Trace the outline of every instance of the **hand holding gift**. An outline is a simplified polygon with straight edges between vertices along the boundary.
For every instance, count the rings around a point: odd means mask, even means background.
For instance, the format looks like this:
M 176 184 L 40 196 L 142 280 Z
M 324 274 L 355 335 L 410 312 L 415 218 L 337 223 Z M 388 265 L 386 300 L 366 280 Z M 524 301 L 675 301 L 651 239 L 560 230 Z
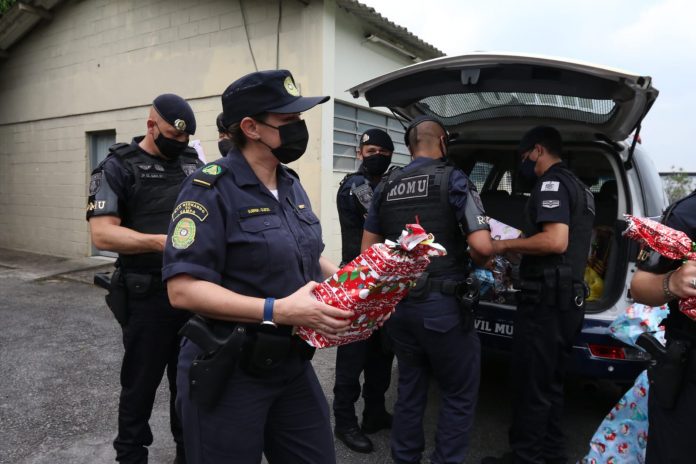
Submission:
M 676 260 L 685 260 L 692 261 L 696 260 L 696 244 L 683 232 L 671 228 L 655 221 L 645 218 L 640 218 L 629 215 L 626 215 L 628 226 L 624 234 L 627 237 L 637 241 L 665 257 Z M 696 297 L 689 297 L 680 300 L 679 305 L 680 310 L 690 318 L 696 321 Z M 694 266 L 690 262 L 689 267 Z M 692 285 L 695 289 L 696 285 Z
M 316 286 L 313 293 L 318 300 L 337 308 L 353 311 L 352 322 L 348 331 L 338 339 L 329 339 L 310 328 L 298 327 L 298 335 L 314 347 L 321 348 L 340 345 L 369 338 L 372 332 L 383 324 L 394 310 L 396 305 L 407 293 L 430 263 L 430 257 L 446 255 L 446 251 L 441 245 L 434 243 L 434 236 L 427 234 L 419 224 L 409 224 L 395 244 L 388 240 L 383 243 L 373 245 L 325 281 Z

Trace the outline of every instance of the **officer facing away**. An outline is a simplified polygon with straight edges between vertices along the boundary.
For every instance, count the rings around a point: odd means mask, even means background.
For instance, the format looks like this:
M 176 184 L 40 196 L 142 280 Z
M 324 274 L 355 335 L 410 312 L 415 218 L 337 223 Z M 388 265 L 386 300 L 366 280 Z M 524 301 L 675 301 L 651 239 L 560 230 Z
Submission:
M 639 254 L 638 270 L 631 281 L 631 294 L 636 301 L 653 306 L 669 303 L 670 312 L 664 322 L 667 347 L 651 353 L 658 363 L 649 368 L 650 392 L 648 399 L 649 437 L 646 452 L 646 464 L 674 463 L 685 464 L 693 462 L 696 454 L 696 442 L 693 436 L 693 431 L 696 424 L 696 322 L 679 310 L 679 299 L 696 297 L 696 261 L 671 260 L 653 252 Z M 670 206 L 663 216 L 662 222 L 671 228 L 685 232 L 692 241 L 696 240 L 696 191 Z
M 118 463 L 147 463 L 148 447 L 154 440 L 148 423 L 156 392 L 166 368 L 170 392 L 170 422 L 177 450 L 176 463 L 185 462 L 181 425 L 173 407 L 176 394 L 176 370 L 180 339 L 177 333 L 189 317 L 189 312 L 176 310 L 170 305 L 161 276 L 163 251 L 170 218 L 182 181 L 201 164 L 195 150 L 187 147 L 189 136 L 195 134 L 196 122 L 193 111 L 187 102 L 177 95 L 165 94 L 156 97 L 149 112 L 146 135 L 134 138 L 131 144 L 119 143 L 110 147 L 108 157 L 92 172 L 87 213 L 93 244 L 100 249 L 119 253 L 107 301 L 122 328 L 125 353 L 121 370 L 121 390 L 118 419 L 118 434 L 114 442 Z
M 583 277 L 590 245 L 594 213 L 594 199 L 592 193 L 561 161 L 562 143 L 560 133 L 552 127 L 538 126 L 527 132 L 520 142 L 519 149 L 522 159 L 519 170 L 522 176 L 536 182 L 526 205 L 524 231 L 526 238 L 498 241 L 493 241 L 496 255 L 510 252 L 523 254 L 520 266 L 521 293 L 517 308 L 512 353 L 513 416 L 509 436 L 512 451 L 501 458 L 484 458 L 483 463 L 515 463 L 554 464 L 567 462 L 561 419 L 563 400 L 563 378 L 565 368 L 570 359 L 574 339 L 580 331 L 584 317 L 584 300 L 587 295 Z
M 335 419 L 335 435 L 354 451 L 368 453 L 373 450 L 373 444 L 365 434 L 374 433 L 382 429 L 391 427 L 392 417 L 385 409 L 385 393 L 390 383 L 393 354 L 383 344 L 384 331 L 377 330 L 366 340 L 339 346 L 337 350 L 333 408 Z M 346 175 L 341 182 L 337 195 L 337 204 L 342 236 L 342 266 L 359 256 L 364 220 L 373 197 L 373 190 L 389 166 L 394 148 L 392 140 L 387 133 L 379 129 L 370 129 L 361 135 L 357 155 L 362 162 L 358 171 Z M 358 426 L 354 405 L 361 393 L 360 373 L 364 371 L 364 381 L 362 392 L 365 403 L 363 414 L 362 431 Z
M 476 299 L 475 290 L 468 280 L 470 263 L 467 253 L 467 242 L 471 249 L 471 257 L 481 265 L 492 255 L 490 231 L 476 189 L 461 170 L 446 163 L 447 133 L 441 123 L 428 116 L 413 120 L 404 136 L 414 161 L 402 169 L 391 171 L 377 188 L 366 221 L 361 248 L 366 248 L 385 239 L 396 240 L 406 224 L 416 220 L 446 248 L 448 255 L 433 260 L 416 286 L 398 306 L 387 325 L 399 366 L 398 393 L 391 436 L 391 454 L 396 463 L 419 463 L 425 446 L 422 421 L 427 401 L 429 379 L 431 375 L 437 382 L 442 398 L 435 445 L 431 460 L 434 464 L 464 462 L 476 403 L 480 376 L 480 343 L 473 326 L 472 309 Z

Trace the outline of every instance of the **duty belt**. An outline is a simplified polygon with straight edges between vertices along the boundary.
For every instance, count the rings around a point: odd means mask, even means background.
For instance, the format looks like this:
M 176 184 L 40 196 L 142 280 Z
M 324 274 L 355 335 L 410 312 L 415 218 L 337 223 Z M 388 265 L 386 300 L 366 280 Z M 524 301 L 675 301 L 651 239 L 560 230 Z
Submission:
M 465 283 L 465 281 L 445 280 L 429 279 L 430 290 L 439 292 L 446 295 L 456 295 L 461 285 Z

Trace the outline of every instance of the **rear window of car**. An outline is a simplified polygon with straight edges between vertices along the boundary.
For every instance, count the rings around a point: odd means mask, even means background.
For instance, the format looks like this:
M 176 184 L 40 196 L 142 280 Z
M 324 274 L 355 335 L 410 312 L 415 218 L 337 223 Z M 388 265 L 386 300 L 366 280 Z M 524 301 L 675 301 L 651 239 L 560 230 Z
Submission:
M 431 96 L 421 99 L 420 106 L 426 111 L 442 120 L 446 125 L 455 125 L 477 120 L 507 117 L 527 117 L 558 118 L 592 124 L 605 124 L 613 115 L 617 105 L 611 100 L 602 100 L 550 94 L 511 92 L 472 92 Z

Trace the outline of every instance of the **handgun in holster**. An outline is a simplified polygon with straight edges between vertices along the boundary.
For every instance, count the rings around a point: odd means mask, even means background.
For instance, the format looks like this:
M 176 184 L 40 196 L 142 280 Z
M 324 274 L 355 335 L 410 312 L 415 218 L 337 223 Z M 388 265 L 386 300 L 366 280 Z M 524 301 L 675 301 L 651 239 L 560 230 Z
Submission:
M 691 347 L 691 342 L 684 340 L 672 340 L 665 349 L 654 336 L 648 333 L 643 333 L 636 339 L 636 344 L 650 354 L 652 359 L 648 371 L 648 376 L 650 383 L 650 395 L 655 394 L 658 405 L 664 409 L 673 409 L 679 396 L 686 372 L 688 357 Z
M 455 295 L 459 304 L 461 315 L 462 329 L 467 332 L 474 328 L 474 313 L 478 307 L 480 296 L 480 284 L 479 280 L 469 275 L 463 282 L 459 283 L 455 291 Z
M 122 327 L 126 325 L 128 321 L 128 304 L 126 287 L 120 269 L 116 268 L 112 273 L 104 272 L 96 273 L 94 277 L 94 284 L 109 291 L 105 297 L 106 303 L 117 321 Z
M 223 393 L 231 374 L 237 365 L 240 358 L 246 336 L 246 327 L 242 324 L 236 324 L 229 334 L 219 335 L 204 317 L 197 315 L 190 319 L 179 331 L 179 335 L 184 336 L 204 351 L 195 358 L 190 367 L 189 374 L 190 398 L 198 404 L 202 409 L 211 410 L 216 405 Z

